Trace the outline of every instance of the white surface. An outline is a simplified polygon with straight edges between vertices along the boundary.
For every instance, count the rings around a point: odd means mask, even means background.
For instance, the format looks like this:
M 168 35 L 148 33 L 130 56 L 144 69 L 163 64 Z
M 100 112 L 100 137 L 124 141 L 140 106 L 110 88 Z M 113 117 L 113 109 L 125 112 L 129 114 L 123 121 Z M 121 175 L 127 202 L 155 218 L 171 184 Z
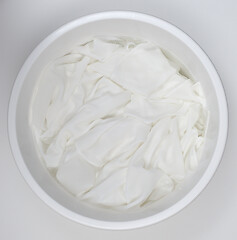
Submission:
M 0 75 L 1 86 L 0 91 L 0 150 L 1 154 L 0 169 L 0 188 L 1 192 L 0 205 L 0 239 L 93 239 L 97 237 L 105 239 L 114 239 L 129 238 L 143 239 L 148 235 L 150 239 L 237 239 L 236 223 L 237 217 L 237 189 L 235 184 L 237 180 L 236 167 L 236 137 L 237 130 L 234 126 L 237 116 L 235 104 L 237 97 L 235 90 L 237 86 L 236 80 L 237 74 L 236 70 L 237 40 L 236 24 L 237 20 L 237 2 L 231 0 L 227 1 L 171 1 L 139 0 L 134 3 L 126 0 L 114 1 L 105 0 L 99 1 L 76 1 L 71 0 L 65 1 L 28 1 L 24 0 L 20 1 L 2 0 L 0 4 L 0 27 L 1 31 L 0 46 L 0 64 L 1 68 Z M 81 226 L 62 217 L 46 206 L 30 189 L 24 181 L 17 168 L 12 157 L 7 139 L 7 107 L 11 89 L 18 71 L 28 55 L 37 44 L 51 32 L 63 24 L 83 15 L 104 10 L 133 10 L 155 15 L 169 21 L 182 29 L 201 45 L 215 65 L 222 79 L 226 92 L 229 104 L 230 118 L 230 130 L 226 150 L 221 164 L 214 178 L 198 199 L 177 215 L 159 224 L 139 230 L 116 232 L 97 230 Z

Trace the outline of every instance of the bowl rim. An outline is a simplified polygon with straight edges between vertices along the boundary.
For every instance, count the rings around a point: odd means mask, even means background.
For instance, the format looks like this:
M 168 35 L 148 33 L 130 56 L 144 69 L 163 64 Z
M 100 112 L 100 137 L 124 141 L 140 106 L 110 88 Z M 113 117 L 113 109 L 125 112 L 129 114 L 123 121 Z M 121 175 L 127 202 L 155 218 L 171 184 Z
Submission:
M 103 229 L 114 230 L 124 230 L 140 228 L 157 223 L 172 216 L 180 211 L 195 199 L 205 188 L 213 176 L 221 160 L 224 150 L 227 138 L 228 130 L 228 113 L 227 102 L 223 86 L 220 78 L 216 70 L 211 61 L 199 45 L 180 29 L 164 20 L 153 16 L 141 13 L 128 11 L 110 11 L 106 12 L 101 12 L 88 15 L 81 17 L 62 26 L 56 30 L 43 40 L 32 52 L 28 57 L 17 76 L 12 91 L 9 103 L 8 114 L 8 134 L 11 150 L 17 166 L 26 182 L 39 198 L 58 213 L 67 218 L 74 221 L 87 226 Z M 83 216 L 68 209 L 60 204 L 48 195 L 39 185 L 29 171 L 25 163 L 18 144 L 15 121 L 16 117 L 17 101 L 25 78 L 33 64 L 39 56 L 54 40 L 71 30 L 85 24 L 101 20 L 107 20 L 109 19 L 125 19 L 138 21 L 150 24 L 164 29 L 184 42 L 194 53 L 204 65 L 213 82 L 214 87 L 218 97 L 219 113 L 220 122 L 219 127 L 219 132 L 216 146 L 211 160 L 207 168 L 198 182 L 182 199 L 170 207 L 158 213 L 148 217 L 129 221 L 120 221 L 116 222 L 99 220 Z

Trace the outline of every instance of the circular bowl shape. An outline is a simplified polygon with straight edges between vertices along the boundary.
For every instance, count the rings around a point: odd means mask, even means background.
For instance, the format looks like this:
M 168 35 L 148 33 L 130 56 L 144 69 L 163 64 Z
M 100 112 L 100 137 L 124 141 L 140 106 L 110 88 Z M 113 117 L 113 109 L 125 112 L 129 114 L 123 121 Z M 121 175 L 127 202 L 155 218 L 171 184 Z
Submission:
M 176 27 L 158 18 L 134 12 L 103 12 L 80 18 L 61 27 L 49 36 L 33 51 L 24 64 L 18 75 L 14 85 L 9 105 L 8 126 L 10 143 L 15 160 L 24 178 L 36 194 L 48 205 L 63 216 L 82 224 L 104 229 L 132 229 L 147 226 L 161 221 L 177 213 L 190 203 L 205 187 L 212 177 L 221 159 L 224 149 L 227 135 L 228 123 L 227 103 L 220 79 L 210 60 L 197 44 L 188 36 Z M 163 49 L 173 54 L 188 70 L 195 80 L 200 81 L 207 99 L 207 105 L 210 111 L 210 119 L 204 148 L 199 166 L 195 173 L 185 181 L 179 189 L 153 204 L 135 211 L 123 211 L 119 212 L 86 204 L 68 193 L 55 181 L 39 158 L 34 143 L 29 121 L 29 113 L 33 90 L 43 68 L 52 60 L 60 56 L 77 43 L 97 35 L 109 35 L 116 36 L 128 36 L 140 38 L 155 42 Z

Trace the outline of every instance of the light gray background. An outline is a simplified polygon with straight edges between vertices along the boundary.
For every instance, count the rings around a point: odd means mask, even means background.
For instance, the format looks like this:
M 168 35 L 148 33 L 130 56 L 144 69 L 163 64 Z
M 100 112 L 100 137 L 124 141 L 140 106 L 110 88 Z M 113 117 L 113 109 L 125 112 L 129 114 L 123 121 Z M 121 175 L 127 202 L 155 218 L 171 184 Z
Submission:
M 230 240 L 237 239 L 237 139 L 237 130 L 236 126 L 237 116 L 237 1 L 233 0 L 162 0 L 82 0 L 23 0 L 19 1 L 7 0 L 0 0 L 0 236 L 0 240 L 57 239 L 106 239 L 160 239 L 164 240 L 179 239 L 185 240 L 226 239 Z M 216 67 L 222 79 L 228 100 L 230 117 L 230 130 L 227 144 L 223 159 L 213 179 L 201 195 L 185 209 L 175 216 L 161 223 L 142 229 L 130 231 L 105 231 L 89 228 L 70 221 L 59 215 L 43 203 L 32 191 L 23 179 L 14 162 L 9 146 L 7 132 L 7 111 L 10 94 L 14 81 L 19 70 L 26 58 L 37 44 L 53 31 L 62 25 L 74 19 L 87 14 L 107 10 L 131 10 L 151 14 L 167 20 L 180 28 L 190 35 L 207 53 Z

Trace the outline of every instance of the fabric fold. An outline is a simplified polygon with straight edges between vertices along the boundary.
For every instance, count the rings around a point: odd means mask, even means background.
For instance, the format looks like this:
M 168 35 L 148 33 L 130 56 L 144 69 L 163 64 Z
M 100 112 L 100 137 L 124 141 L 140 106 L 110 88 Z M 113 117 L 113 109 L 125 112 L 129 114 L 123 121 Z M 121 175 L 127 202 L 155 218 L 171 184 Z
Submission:
M 47 168 L 55 173 L 56 180 L 69 192 L 81 200 L 104 207 L 125 210 L 131 208 L 141 208 L 164 197 L 176 189 L 177 184 L 182 183 L 188 175 L 194 172 L 198 167 L 205 141 L 209 118 L 206 100 L 201 84 L 181 74 L 182 70 L 182 64 L 168 59 L 165 53 L 157 44 L 141 39 L 135 39 L 125 36 L 99 36 L 77 45 L 68 52 L 48 64 L 42 73 L 34 92 L 30 122 L 35 139 L 37 149 Z

